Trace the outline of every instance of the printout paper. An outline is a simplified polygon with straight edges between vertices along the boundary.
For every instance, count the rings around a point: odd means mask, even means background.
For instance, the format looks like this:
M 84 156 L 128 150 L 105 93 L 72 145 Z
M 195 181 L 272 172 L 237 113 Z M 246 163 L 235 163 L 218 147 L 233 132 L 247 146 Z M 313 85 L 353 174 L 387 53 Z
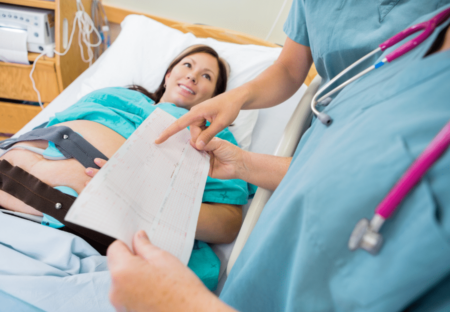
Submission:
M 65 220 L 92 229 L 123 241 L 131 248 L 132 237 L 138 230 L 145 230 L 153 244 L 169 252 L 187 264 L 192 250 L 201 202 L 209 168 L 209 154 L 194 149 L 190 144 L 190 133 L 186 128 L 159 146 L 153 142 L 165 128 L 177 119 L 160 109 L 156 109 L 130 137 L 99 172 L 83 191 L 74 203 L 66 216 Z
M 0 27 L 0 61 L 7 62 L 24 64 L 29 65 L 28 57 L 27 42 L 27 32 L 26 30 L 10 28 L 6 27 Z

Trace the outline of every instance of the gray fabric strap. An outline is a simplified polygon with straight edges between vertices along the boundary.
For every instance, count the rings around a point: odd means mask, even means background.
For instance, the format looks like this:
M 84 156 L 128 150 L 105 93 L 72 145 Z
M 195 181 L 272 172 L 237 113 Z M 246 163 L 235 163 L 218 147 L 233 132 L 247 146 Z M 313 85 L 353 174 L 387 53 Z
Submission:
M 94 158 L 101 158 L 107 160 L 109 159 L 107 157 L 76 132 L 65 126 L 57 126 L 53 127 L 36 129 L 24 134 L 17 138 L 8 139 L 0 142 L 0 149 L 6 150 L 16 143 L 26 141 L 44 140 L 53 142 L 60 152 L 67 158 L 74 158 L 80 162 L 85 167 L 99 168 L 94 162 Z

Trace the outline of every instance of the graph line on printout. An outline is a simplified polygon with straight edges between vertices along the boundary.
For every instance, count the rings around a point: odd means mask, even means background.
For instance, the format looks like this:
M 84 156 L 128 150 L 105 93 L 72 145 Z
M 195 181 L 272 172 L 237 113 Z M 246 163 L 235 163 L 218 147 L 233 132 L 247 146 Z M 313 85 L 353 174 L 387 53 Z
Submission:
M 169 186 L 166 191 L 164 198 L 159 208 L 151 229 L 149 237 L 151 241 L 158 224 L 161 218 L 162 213 L 170 194 L 172 191 L 174 182 L 177 177 L 181 167 L 184 161 L 185 155 L 187 154 L 189 141 L 187 141 L 188 144 L 184 146 L 183 151 L 174 174 L 172 176 Z

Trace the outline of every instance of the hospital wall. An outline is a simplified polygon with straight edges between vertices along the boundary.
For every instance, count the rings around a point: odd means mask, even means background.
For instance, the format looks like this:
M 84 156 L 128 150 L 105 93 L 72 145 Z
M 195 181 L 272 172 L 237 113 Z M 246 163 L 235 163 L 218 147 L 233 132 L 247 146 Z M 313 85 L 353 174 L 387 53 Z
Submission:
M 183 22 L 204 24 L 238 31 L 279 44 L 284 44 L 286 37 L 282 30 L 283 25 L 288 15 L 292 0 L 190 0 L 192 1 L 180 0 L 102 0 L 103 3 L 123 8 L 177 20 Z M 271 35 L 267 37 L 283 6 L 283 9 Z

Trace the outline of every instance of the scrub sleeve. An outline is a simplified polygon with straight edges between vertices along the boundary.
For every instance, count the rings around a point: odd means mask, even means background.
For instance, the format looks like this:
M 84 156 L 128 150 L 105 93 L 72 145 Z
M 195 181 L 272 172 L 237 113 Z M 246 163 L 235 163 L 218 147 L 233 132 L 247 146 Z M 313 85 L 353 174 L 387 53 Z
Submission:
M 169 103 L 162 103 L 154 106 L 154 101 L 139 92 L 120 87 L 111 87 L 92 92 L 64 111 L 56 114 L 45 127 L 72 120 L 88 120 L 96 122 L 110 128 L 127 139 L 156 108 L 160 108 L 178 119 L 189 111 Z M 249 196 L 247 183 L 241 180 L 221 180 L 208 177 L 203 195 L 202 202 L 242 205 L 246 204 Z M 220 268 L 220 260 L 206 242 L 196 241 L 188 265 L 200 278 L 210 290 L 214 290 L 217 286 Z M 226 128 L 216 136 L 237 145 L 235 138 L 230 131 Z

